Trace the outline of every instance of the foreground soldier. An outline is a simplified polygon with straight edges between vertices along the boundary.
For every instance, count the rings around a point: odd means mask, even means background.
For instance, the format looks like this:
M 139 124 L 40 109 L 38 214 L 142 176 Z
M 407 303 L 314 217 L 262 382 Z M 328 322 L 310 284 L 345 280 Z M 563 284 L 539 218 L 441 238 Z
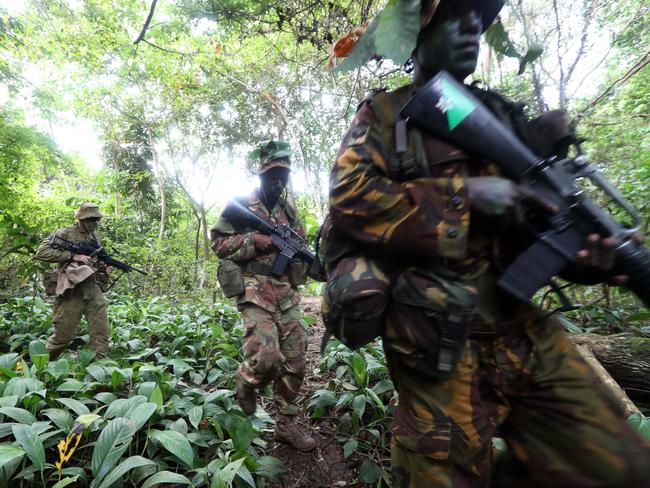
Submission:
M 315 440 L 302 431 L 293 420 L 299 409 L 295 401 L 304 377 L 305 367 L 306 340 L 300 319 L 298 284 L 304 281 L 307 266 L 301 262 L 291 261 L 284 276 L 276 277 L 270 274 L 280 252 L 269 236 L 255 231 L 245 225 L 230 221 L 223 214 L 211 232 L 212 247 L 221 261 L 220 282 L 226 296 L 236 296 L 238 306 L 243 318 L 246 342 L 244 349 L 245 358 L 237 372 L 237 400 L 243 411 L 251 416 L 256 410 L 256 389 L 263 388 L 272 381 L 277 417 L 274 438 L 302 451 L 311 451 L 315 446 Z M 305 235 L 296 210 L 283 195 L 288 181 L 290 166 L 288 144 L 269 140 L 253 153 L 259 159 L 257 173 L 260 178 L 260 188 L 242 203 L 256 214 L 272 224 L 289 224 L 299 235 Z
M 53 318 L 54 332 L 49 338 L 46 344 L 51 359 L 57 358 L 75 337 L 82 315 L 87 319 L 90 338 L 89 347 L 95 351 L 98 358 L 104 357 L 108 351 L 109 331 L 107 312 L 107 302 L 99 285 L 106 282 L 113 268 L 88 256 L 79 254 L 75 255 L 52 244 L 52 236 L 48 236 L 37 249 L 36 259 L 60 264 L 58 270 L 46 272 L 45 285 L 47 294 L 56 296 L 54 303 Z M 78 221 L 74 226 L 61 228 L 53 234 L 76 243 L 88 242 L 93 239 L 99 242 L 95 232 L 102 215 L 95 203 L 82 203 L 75 216 Z
M 493 20 L 501 6 L 497 0 L 477 1 L 423 1 L 421 29 L 413 56 L 414 82 L 391 93 L 381 92 L 362 103 L 339 152 L 330 180 L 330 209 L 333 228 L 327 247 L 356 251 L 339 252 L 337 260 L 327 263 L 330 273 L 328 289 L 337 289 L 335 280 L 347 283 L 339 289 L 354 290 L 350 276 L 367 280 L 374 296 L 390 293 L 382 323 L 382 337 L 390 372 L 400 398 L 393 422 L 392 455 L 393 486 L 403 488 L 488 486 L 493 473 L 492 438 L 498 431 L 507 441 L 512 464 L 502 466 L 513 480 L 509 486 L 543 486 L 602 487 L 647 486 L 650 475 L 650 448 L 629 426 L 620 410 L 565 335 L 562 324 L 531 306 L 516 301 L 496 286 L 497 276 L 522 248 L 519 201 L 546 206 L 500 175 L 495 166 L 398 120 L 398 114 L 413 92 L 443 68 L 461 81 L 476 68 L 480 33 Z M 501 119 L 509 122 L 521 138 L 526 124 L 521 108 L 494 93 L 475 89 L 475 94 Z M 578 256 L 586 265 L 611 261 L 607 243 L 594 236 Z M 572 270 L 576 277 L 598 274 L 603 281 L 607 270 L 592 268 Z M 395 148 L 403 135 L 401 151 Z

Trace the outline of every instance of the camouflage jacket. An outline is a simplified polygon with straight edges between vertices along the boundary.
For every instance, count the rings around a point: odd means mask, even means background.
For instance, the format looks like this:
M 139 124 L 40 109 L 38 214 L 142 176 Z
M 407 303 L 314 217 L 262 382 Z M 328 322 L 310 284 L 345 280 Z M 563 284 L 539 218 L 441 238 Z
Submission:
M 254 242 L 254 231 L 250 228 L 235 228 L 230 221 L 222 215 L 215 226 L 211 230 L 212 248 L 220 259 L 226 259 L 234 261 L 242 268 L 245 287 L 245 292 L 237 300 L 238 304 L 251 303 L 271 312 L 279 310 L 284 311 L 299 303 L 301 297 L 296 287 L 292 285 L 287 274 L 279 278 L 263 274 L 255 274 L 246 271 L 246 264 L 252 262 L 258 263 L 267 267 L 272 267 L 279 254 L 276 250 L 262 254 L 256 250 Z M 264 219 L 275 224 L 289 224 L 299 235 L 304 236 L 304 231 L 296 210 L 286 199 L 281 197 L 270 213 L 260 198 L 256 190 L 247 201 L 243 202 L 249 209 Z M 306 263 L 292 261 L 287 269 L 288 273 L 302 274 L 306 273 Z
M 479 320 L 491 324 L 513 318 L 515 303 L 496 287 L 496 280 L 506 261 L 515 254 L 508 248 L 520 249 L 523 244 L 518 229 L 495 230 L 483 227 L 472 221 L 467 192 L 467 178 L 473 176 L 500 175 L 495 165 L 469 156 L 460 149 L 407 125 L 407 149 L 400 161 L 395 161 L 395 126 L 397 110 L 406 103 L 413 89 L 410 84 L 391 93 L 380 92 L 362 103 L 343 141 L 330 177 L 330 215 L 336 232 L 360 244 L 365 252 L 377 252 L 385 261 L 398 266 L 443 266 L 461 274 L 479 288 Z
M 41 242 L 36 254 L 36 258 L 40 260 L 59 264 L 59 267 L 63 267 L 71 260 L 73 256 L 71 252 L 51 245 L 51 234 Z M 94 238 L 101 246 L 101 242 L 96 233 L 89 233 L 83 229 L 79 222 L 72 226 L 60 228 L 52 234 L 68 240 L 79 243 L 89 242 Z M 107 268 L 103 262 L 93 259 L 93 267 L 97 272 L 90 280 L 99 282 L 103 287 L 108 281 L 108 275 L 103 271 Z

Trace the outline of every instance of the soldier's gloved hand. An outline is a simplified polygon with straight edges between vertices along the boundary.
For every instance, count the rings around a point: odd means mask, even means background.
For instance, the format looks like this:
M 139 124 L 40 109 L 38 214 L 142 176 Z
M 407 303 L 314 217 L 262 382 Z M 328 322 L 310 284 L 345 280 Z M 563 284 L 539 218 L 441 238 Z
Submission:
M 483 216 L 493 219 L 502 224 L 521 223 L 523 218 L 522 204 L 532 205 L 545 212 L 556 213 L 559 209 L 554 205 L 530 190 L 505 178 L 494 176 L 485 176 L 468 178 L 468 194 L 471 210 Z
M 79 254 L 75 254 L 72 259 L 74 261 L 79 262 L 86 265 L 92 265 L 92 259 L 90 256 Z
M 268 253 L 272 251 L 276 247 L 271 237 L 264 234 L 259 233 L 255 232 L 254 235 L 254 244 L 257 251 L 261 253 Z

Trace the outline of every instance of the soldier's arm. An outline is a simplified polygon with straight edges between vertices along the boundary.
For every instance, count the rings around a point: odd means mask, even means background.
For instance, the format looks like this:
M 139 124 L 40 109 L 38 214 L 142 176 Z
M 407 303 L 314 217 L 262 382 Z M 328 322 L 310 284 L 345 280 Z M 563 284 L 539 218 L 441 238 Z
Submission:
M 51 245 L 51 239 L 52 235 L 50 235 L 42 241 L 36 253 L 36 258 L 40 260 L 48 262 L 63 263 L 70 260 L 73 256 L 69 251 L 57 248 Z M 59 229 L 54 234 L 60 237 L 67 238 L 66 234 L 64 229 Z
M 211 245 L 213 250 L 220 259 L 226 259 L 234 261 L 243 261 L 252 259 L 256 256 L 256 252 L 253 232 L 241 233 L 237 233 L 231 224 L 225 217 L 221 216 L 216 224 L 211 230 Z
M 330 178 L 330 212 L 334 226 L 358 242 L 369 245 L 377 245 L 394 252 L 416 253 L 428 256 L 456 258 L 464 256 L 466 248 L 465 232 L 451 231 L 445 220 L 445 210 L 446 202 L 433 178 L 419 178 L 404 182 L 399 182 L 388 177 L 388 153 L 374 128 L 378 122 L 369 104 L 363 104 L 359 110 L 343 142 Z

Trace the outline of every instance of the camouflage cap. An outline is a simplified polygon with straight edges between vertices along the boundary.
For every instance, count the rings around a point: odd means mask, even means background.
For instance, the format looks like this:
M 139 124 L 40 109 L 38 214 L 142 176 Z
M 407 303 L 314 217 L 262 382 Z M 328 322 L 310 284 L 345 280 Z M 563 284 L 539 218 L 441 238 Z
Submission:
M 260 142 L 257 148 L 249 154 L 249 159 L 257 165 L 253 170 L 255 174 L 262 174 L 274 167 L 282 167 L 291 170 L 291 164 L 289 158 L 291 152 L 289 143 L 282 141 L 269 140 Z
M 99 207 L 97 204 L 90 202 L 86 202 L 81 204 L 78 210 L 75 215 L 75 218 L 79 220 L 91 218 L 101 219 L 103 216 L 99 211 Z

